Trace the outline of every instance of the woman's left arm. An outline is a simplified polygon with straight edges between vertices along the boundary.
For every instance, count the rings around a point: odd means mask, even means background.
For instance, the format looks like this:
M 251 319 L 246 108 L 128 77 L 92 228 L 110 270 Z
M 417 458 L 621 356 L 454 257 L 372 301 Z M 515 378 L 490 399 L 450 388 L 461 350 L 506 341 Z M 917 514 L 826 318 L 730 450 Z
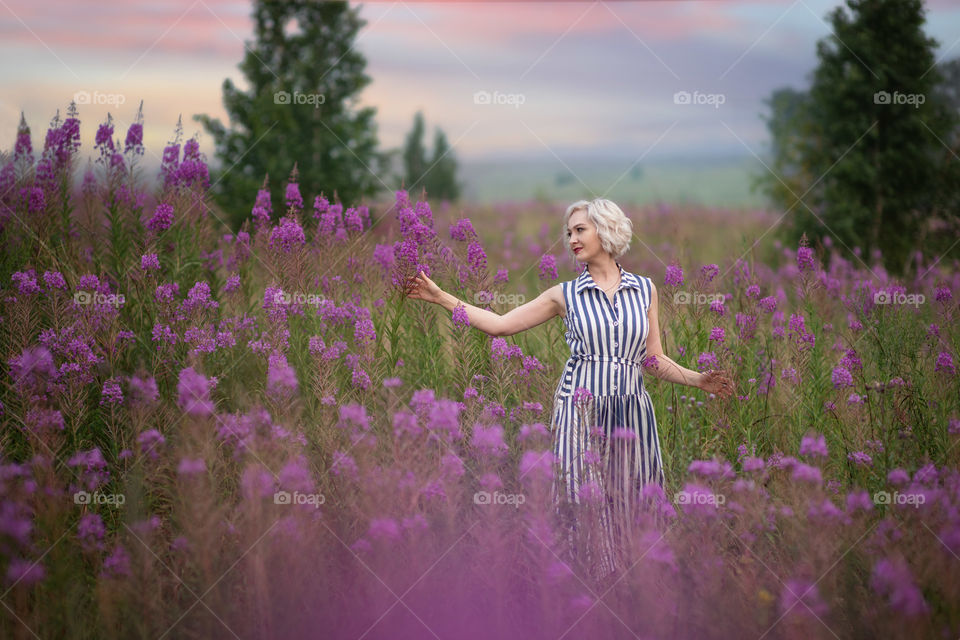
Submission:
M 706 375 L 681 366 L 665 355 L 661 346 L 658 315 L 658 295 L 656 287 L 651 280 L 651 302 L 647 311 L 649 329 L 646 344 L 646 356 L 650 364 L 645 366 L 645 370 L 649 372 L 656 377 L 671 382 L 700 388 Z

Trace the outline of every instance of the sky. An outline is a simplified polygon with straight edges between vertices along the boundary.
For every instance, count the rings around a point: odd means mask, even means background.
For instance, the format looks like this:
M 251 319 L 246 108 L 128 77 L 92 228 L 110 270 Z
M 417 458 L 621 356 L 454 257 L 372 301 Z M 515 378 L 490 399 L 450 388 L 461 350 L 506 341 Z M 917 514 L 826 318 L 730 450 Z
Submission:
M 371 83 L 363 92 L 359 103 L 376 107 L 381 148 L 400 147 L 418 109 L 423 111 L 428 131 L 441 127 L 460 160 L 534 159 L 608 157 L 636 159 L 719 157 L 762 153 L 767 139 L 763 101 L 778 87 L 805 88 L 816 62 L 815 43 L 830 33 L 828 13 L 844 3 L 819 0 L 748 2 L 396 2 L 381 0 L 357 6 L 366 22 L 354 45 L 366 58 Z M 222 104 L 222 82 L 229 76 L 240 88 L 247 85 L 237 66 L 252 35 L 251 3 L 225 0 L 129 0 L 122 2 L 0 0 L 0 148 L 11 149 L 22 110 L 31 126 L 35 148 L 41 145 L 48 121 L 78 93 L 92 97 L 80 110 L 83 150 L 90 152 L 96 127 L 110 112 L 122 138 L 142 99 L 148 160 L 157 160 L 182 114 L 186 138 L 199 132 L 200 148 L 213 159 L 213 142 L 192 115 L 202 112 L 229 121 Z M 960 58 L 960 3 L 949 0 L 928 1 L 926 33 L 938 41 L 937 60 Z

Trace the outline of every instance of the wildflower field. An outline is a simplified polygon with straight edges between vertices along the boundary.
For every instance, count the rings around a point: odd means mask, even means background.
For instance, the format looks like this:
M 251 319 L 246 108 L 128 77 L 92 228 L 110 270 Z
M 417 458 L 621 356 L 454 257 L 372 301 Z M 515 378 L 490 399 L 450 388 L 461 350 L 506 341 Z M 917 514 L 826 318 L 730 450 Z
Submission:
M 236 234 L 225 227 L 209 193 L 212 181 L 196 140 L 176 138 L 163 151 L 159 187 L 143 172 L 142 120 L 123 132 L 101 122 L 92 165 L 80 165 L 78 113 L 52 121 L 42 149 L 32 149 L 26 121 L 0 171 L 2 422 L 0 437 L 0 635 L 4 638 L 956 638 L 960 633 L 960 404 L 957 373 L 960 279 L 956 264 L 918 253 L 909 281 L 889 278 L 874 256 L 849 256 L 830 243 L 784 248 L 770 237 L 783 212 L 624 206 L 636 233 L 623 268 L 652 277 L 660 292 L 661 333 L 667 355 L 692 369 L 726 368 L 736 380 L 737 394 L 725 401 L 648 376 L 666 468 L 667 489 L 646 488 L 647 505 L 624 544 L 629 568 L 609 581 L 595 582 L 578 549 L 593 542 L 598 493 L 583 491 L 583 523 L 573 540 L 556 523 L 550 491 L 554 471 L 550 428 L 553 391 L 568 351 L 560 318 L 508 338 L 491 338 L 435 306 L 404 297 L 403 283 L 419 269 L 463 301 L 503 313 L 578 272 L 562 259 L 562 203 L 538 202 L 431 208 L 421 195 L 398 190 L 390 202 L 340 203 L 320 185 L 300 184 L 292 167 L 283 202 L 271 202 L 268 190 L 250 194 L 250 217 Z

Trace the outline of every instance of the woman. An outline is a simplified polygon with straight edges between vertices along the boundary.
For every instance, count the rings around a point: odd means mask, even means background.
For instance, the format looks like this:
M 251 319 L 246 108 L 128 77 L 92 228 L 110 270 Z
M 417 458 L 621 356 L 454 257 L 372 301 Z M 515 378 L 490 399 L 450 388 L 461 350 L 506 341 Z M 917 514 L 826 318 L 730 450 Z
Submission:
M 590 491 L 599 489 L 606 498 L 602 519 L 607 536 L 596 571 L 604 576 L 616 569 L 618 542 L 632 520 L 641 488 L 651 482 L 663 487 L 664 476 L 653 404 L 643 382 L 642 367 L 662 380 L 695 387 L 726 399 L 733 391 L 731 378 L 723 371 L 696 372 L 679 365 L 665 355 L 660 342 L 657 289 L 650 278 L 625 271 L 616 259 L 627 251 L 632 237 L 632 223 L 614 202 L 604 199 L 580 200 L 567 208 L 564 218 L 566 250 L 585 268 L 578 278 L 552 286 L 533 300 L 502 315 L 464 303 L 470 325 L 492 336 L 512 335 L 538 325 L 558 315 L 563 317 L 571 353 L 554 394 L 552 429 L 554 437 L 553 448 L 559 462 L 562 483 L 554 483 L 554 497 L 568 510 Z M 462 302 L 441 289 L 422 272 L 410 280 L 409 296 L 438 304 L 451 311 Z

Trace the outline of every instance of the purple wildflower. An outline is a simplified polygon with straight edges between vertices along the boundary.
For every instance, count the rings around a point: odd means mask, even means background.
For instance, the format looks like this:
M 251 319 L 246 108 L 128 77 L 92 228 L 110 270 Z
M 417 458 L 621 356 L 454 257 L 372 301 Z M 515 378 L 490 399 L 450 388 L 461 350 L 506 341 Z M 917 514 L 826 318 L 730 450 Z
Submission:
M 159 260 L 157 254 L 151 253 L 142 255 L 141 260 L 141 267 L 144 271 L 153 270 L 160 270 L 160 265 Z
M 293 252 L 296 248 L 305 245 L 305 235 L 303 229 L 299 223 L 294 217 L 286 216 L 281 220 L 280 224 L 272 229 L 268 243 L 270 247 L 277 247 L 285 253 Z
M 100 405 L 109 404 L 122 404 L 124 397 L 117 378 L 111 378 L 106 381 L 103 386 L 100 402 Z
M 285 192 L 285 199 L 288 209 L 291 208 L 298 212 L 303 209 L 303 200 L 297 183 L 292 181 L 287 184 Z
M 9 562 L 5 577 L 7 585 L 15 585 L 13 584 L 28 586 L 33 585 L 41 581 L 45 578 L 46 574 L 44 567 L 39 561 L 33 562 L 24 559 L 16 558 L 12 558 Z
M 296 391 L 298 387 L 298 382 L 295 370 L 288 363 L 286 358 L 282 353 L 274 352 L 269 359 L 267 377 L 267 390 L 270 395 L 286 397 Z
M 205 461 L 203 458 L 193 458 L 183 457 L 180 462 L 177 469 L 178 474 L 183 475 L 192 475 L 204 473 L 207 469 Z
M 212 414 L 214 407 L 213 403 L 209 400 L 210 381 L 191 367 L 180 370 L 178 385 L 178 402 L 182 410 L 191 415 L 204 416 Z
M 541 280 L 556 280 L 558 277 L 556 259 L 553 255 L 545 254 L 541 259 L 539 267 L 539 276 Z
M 461 327 L 465 328 L 470 326 L 469 316 L 468 315 L 464 304 L 460 303 L 453 309 L 452 316 L 452 320 L 455 327 Z
M 64 277 L 59 271 L 45 271 L 43 278 L 44 282 L 48 289 L 58 289 L 65 290 L 67 287 Z
M 800 271 L 803 271 L 808 269 L 812 270 L 814 267 L 814 255 L 813 251 L 810 247 L 800 246 L 797 251 L 797 264 Z
M 376 518 L 371 520 L 367 534 L 371 539 L 398 540 L 401 534 L 400 528 L 396 520 L 389 518 Z
M 130 558 L 128 553 L 122 545 L 118 544 L 110 554 L 103 560 L 101 571 L 101 576 L 108 578 L 126 576 L 130 576 Z
M 34 269 L 29 269 L 22 272 L 16 272 L 11 276 L 11 280 L 16 286 L 19 293 L 23 295 L 32 295 L 41 293 L 41 290 L 36 280 L 36 274 Z
M 174 217 L 174 211 L 173 206 L 167 203 L 161 203 L 156 208 L 152 216 L 145 226 L 153 232 L 158 233 L 170 228 L 173 223 Z
M 697 365 L 700 370 L 719 368 L 719 361 L 714 353 L 709 351 L 701 353 L 698 357 Z
M 241 283 L 239 274 L 229 275 L 226 281 L 223 289 L 223 293 L 229 293 L 239 289 Z
M 852 461 L 855 465 L 860 466 L 872 466 L 872 459 L 870 455 L 864 452 L 860 451 L 856 451 L 848 454 L 848 460 Z
M 870 583 L 872 588 L 881 595 L 888 596 L 892 608 L 908 616 L 920 615 L 926 612 L 929 608 L 921 592 L 914 583 L 910 570 L 904 561 L 900 560 L 881 559 L 874 565 L 871 575 Z
M 450 227 L 450 237 L 454 240 L 464 242 L 468 242 L 476 239 L 477 235 L 473 227 L 471 221 L 467 218 L 459 220 Z
M 503 436 L 503 426 L 494 424 L 487 428 L 477 422 L 474 426 L 471 442 L 472 446 L 480 451 L 496 456 L 501 456 L 507 452 L 507 446 L 504 441 Z
M 813 434 L 815 435 L 804 436 L 801 441 L 799 452 L 800 456 L 811 456 L 828 457 L 828 450 L 825 438 L 822 434 Z
M 934 371 L 943 371 L 951 375 L 955 374 L 955 367 L 952 356 L 948 351 L 941 351 L 938 355 L 936 361 Z
M 487 267 L 487 257 L 480 243 L 476 241 L 471 241 L 468 245 L 468 264 L 472 272 L 476 275 L 480 275 Z
M 794 467 L 792 474 L 792 479 L 808 482 L 815 484 L 820 484 L 822 481 L 822 475 L 819 468 L 801 463 L 798 462 Z
M 850 372 L 845 366 L 838 366 L 834 368 L 831 378 L 834 388 L 838 389 L 848 387 L 852 387 L 854 383 Z
M 95 513 L 89 512 L 82 516 L 78 522 L 77 529 L 77 538 L 80 540 L 81 546 L 85 551 L 100 550 L 104 548 L 103 542 L 105 533 L 105 528 L 101 516 Z
M 669 286 L 681 286 L 684 282 L 684 277 L 682 269 L 679 265 L 670 265 L 666 267 L 665 284 Z

